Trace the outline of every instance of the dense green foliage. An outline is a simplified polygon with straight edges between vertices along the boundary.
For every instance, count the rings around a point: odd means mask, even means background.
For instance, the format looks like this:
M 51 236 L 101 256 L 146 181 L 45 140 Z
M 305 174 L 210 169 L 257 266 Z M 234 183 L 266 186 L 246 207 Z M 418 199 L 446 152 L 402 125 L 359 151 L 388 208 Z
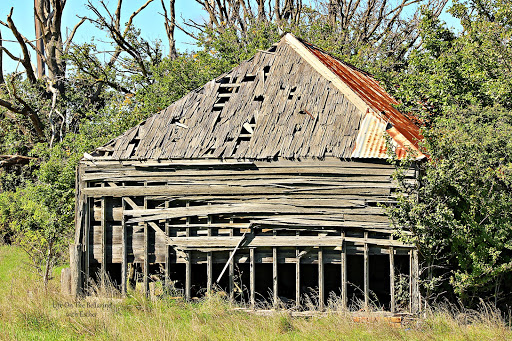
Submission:
M 481 298 L 488 299 L 503 307 L 510 302 L 512 266 L 512 187 L 511 159 L 512 147 L 512 80 L 510 76 L 512 56 L 510 21 L 510 4 L 503 2 L 479 2 L 456 2 L 450 11 L 461 20 L 464 30 L 459 34 L 452 32 L 442 23 L 427 12 L 421 26 L 422 48 L 410 54 L 407 69 L 397 75 L 399 87 L 389 89 L 402 100 L 404 112 L 411 112 L 425 123 L 423 148 L 429 157 L 421 166 L 419 187 L 410 188 L 404 184 L 399 205 L 390 212 L 396 226 L 408 227 L 415 232 L 414 240 L 419 248 L 424 262 L 425 294 L 431 298 L 443 293 L 455 293 L 466 304 L 474 304 Z

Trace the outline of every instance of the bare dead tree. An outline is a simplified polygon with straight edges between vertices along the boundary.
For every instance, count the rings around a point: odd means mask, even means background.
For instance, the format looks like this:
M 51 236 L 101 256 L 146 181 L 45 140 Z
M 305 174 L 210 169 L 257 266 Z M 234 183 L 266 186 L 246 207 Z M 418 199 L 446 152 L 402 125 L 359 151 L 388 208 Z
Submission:
M 169 16 L 164 2 L 164 0 L 161 0 L 161 4 L 163 9 L 164 23 L 169 46 L 169 57 L 174 60 L 177 56 L 175 37 L 176 18 L 175 5 L 175 0 L 169 0 Z
M 5 84 L 5 81 L 3 73 L 3 41 L 1 31 L 0 32 L 0 86 L 3 84 Z
M 4 46 L 0 46 L 0 51 L 5 52 L 8 57 L 22 65 L 27 79 L 32 86 L 40 91 L 42 97 L 49 99 L 53 96 L 51 88 L 57 89 L 59 98 L 63 96 L 65 91 L 64 82 L 66 70 L 66 65 L 62 57 L 66 52 L 76 29 L 82 24 L 83 20 L 74 27 L 72 35 L 65 44 L 62 40 L 62 15 L 66 0 L 36 0 L 34 8 L 34 17 L 37 38 L 35 42 L 28 40 L 19 30 L 12 18 L 13 8 L 9 12 L 5 22 L 0 20 L 0 25 L 7 27 L 13 34 L 21 51 L 21 56 L 17 56 Z M 11 90 L 8 95 L 0 100 L 0 105 L 14 113 L 30 119 L 32 123 L 32 130 L 40 141 L 46 139 L 42 117 L 44 113 L 40 112 L 20 96 L 11 77 Z M 38 72 L 37 75 L 32 65 L 30 51 L 34 51 L 38 62 Z M 50 121 L 62 128 L 64 120 L 59 116 L 56 121 L 49 117 Z M 48 75 L 44 76 L 44 65 L 48 66 Z M 52 126 L 51 131 L 62 131 L 62 129 Z M 51 139 L 63 138 L 52 134 Z M 39 78 L 43 82 L 38 82 Z M 44 86 L 45 82 L 48 86 Z

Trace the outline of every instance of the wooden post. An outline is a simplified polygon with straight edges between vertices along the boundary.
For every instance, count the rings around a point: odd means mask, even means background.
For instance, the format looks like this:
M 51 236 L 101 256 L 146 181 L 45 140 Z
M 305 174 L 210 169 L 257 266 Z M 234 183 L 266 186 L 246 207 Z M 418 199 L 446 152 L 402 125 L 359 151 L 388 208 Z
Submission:
M 170 245 L 166 245 L 165 262 L 165 279 L 164 284 L 167 289 L 170 285 L 171 259 L 170 260 L 171 247 Z M 165 232 L 166 236 L 170 237 L 170 232 L 169 221 L 170 220 L 166 219 L 164 224 Z M 165 200 L 164 204 L 164 208 L 168 209 L 169 207 L 169 200 Z
M 192 252 L 190 251 L 186 251 L 186 261 L 185 282 L 185 300 L 190 300 L 191 298 L 191 272 Z
M 150 294 L 149 289 L 149 234 L 148 223 L 144 222 L 143 226 L 144 230 L 144 261 L 143 286 L 143 290 L 145 295 L 147 296 Z M 144 209 L 147 210 L 148 208 L 147 198 L 145 195 L 144 200 Z M 145 186 L 147 185 L 145 182 Z
M 230 259 L 229 264 L 228 287 L 230 301 L 234 299 L 234 255 L 232 258 L 233 251 L 230 251 L 229 254 Z M 234 235 L 233 226 L 231 226 L 229 234 L 232 236 Z M 233 219 L 231 216 L 230 221 L 230 225 L 234 224 L 233 223 Z
M 122 197 L 122 227 L 122 258 L 121 281 L 121 293 L 126 296 L 127 290 L 127 285 L 128 263 L 128 249 L 127 251 L 128 243 L 128 239 L 126 221 L 124 213 L 126 206 L 125 198 Z
M 319 300 L 319 309 L 322 310 L 324 309 L 325 296 L 324 291 L 324 271 L 323 252 L 323 248 L 319 246 L 318 255 L 318 274 Z
M 419 281 L 419 273 L 418 254 L 416 249 L 414 249 L 409 252 L 410 254 L 410 313 L 418 313 L 420 310 L 420 304 Z
M 395 304 L 395 288 L 394 275 L 395 277 L 394 268 L 394 249 L 393 247 L 389 247 L 389 262 L 390 268 L 389 266 L 390 272 L 390 311 L 394 313 L 396 309 Z M 389 238 L 392 239 L 392 236 Z
M 207 296 L 211 296 L 212 292 L 213 280 L 213 255 L 211 251 L 207 252 Z M 212 222 L 212 216 L 208 214 L 207 219 L 207 223 L 208 225 L 207 236 L 210 237 L 212 236 L 212 230 L 211 226 Z M 208 203 L 209 208 L 211 205 L 211 203 Z
M 70 292 L 71 296 L 75 298 L 79 296 L 80 292 L 80 266 L 81 256 L 80 258 L 81 245 L 72 244 L 69 248 L 70 254 L 70 273 L 71 271 Z
M 186 254 L 185 274 L 185 290 L 184 297 L 185 295 L 185 300 L 190 300 L 191 298 L 191 270 L 192 252 L 188 251 L 184 253 Z M 188 215 L 186 218 L 186 237 L 190 237 L 191 233 L 191 230 L 189 226 L 190 224 L 190 218 Z M 188 200 L 186 203 L 186 207 L 190 207 L 190 203 Z
M 106 212 L 107 202 L 106 197 L 101 197 L 101 221 L 102 237 L 101 244 L 102 260 L 100 272 L 101 276 L 101 286 L 105 288 L 106 281 L 106 277 L 107 255 L 107 231 Z
M 295 250 L 296 260 L 296 265 L 295 292 L 296 307 L 299 308 L 301 304 L 300 301 L 300 294 L 301 296 L 300 287 L 301 283 L 300 282 L 300 264 L 301 260 L 299 247 L 298 249 L 296 246 Z M 299 233 L 297 230 L 297 235 L 299 235 Z
M 368 309 L 369 307 L 369 246 L 367 242 L 365 242 L 364 245 L 364 309 Z M 367 239 L 368 237 L 368 232 L 364 232 L 364 238 Z
M 341 257 L 341 287 L 342 303 L 342 307 L 347 310 L 348 305 L 347 282 L 347 254 L 345 236 L 345 231 L 342 231 L 342 243 L 341 248 L 342 246 Z
M 83 284 L 84 292 L 87 292 L 89 282 L 90 270 L 89 272 L 90 266 L 90 252 L 91 248 L 90 243 L 90 235 L 91 213 L 90 215 L 91 209 L 91 199 L 87 197 L 84 198 L 85 204 L 85 223 L 84 234 L 85 232 L 84 239 L 84 282 Z
M 252 309 L 255 309 L 255 248 L 250 248 L 250 304 Z
M 273 247 L 273 304 L 275 309 L 277 309 L 279 300 L 278 293 L 278 272 L 277 251 L 277 247 Z

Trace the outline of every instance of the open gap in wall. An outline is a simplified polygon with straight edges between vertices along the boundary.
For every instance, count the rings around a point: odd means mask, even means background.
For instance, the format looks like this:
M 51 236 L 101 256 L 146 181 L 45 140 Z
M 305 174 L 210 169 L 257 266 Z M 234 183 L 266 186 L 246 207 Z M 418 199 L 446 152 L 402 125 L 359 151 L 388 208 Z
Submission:
M 234 279 L 234 297 L 237 302 L 248 304 L 250 295 L 250 267 L 248 263 L 241 263 L 235 264 Z
M 389 268 L 389 255 L 369 255 L 369 277 L 370 303 L 377 307 L 388 310 L 390 309 L 390 282 L 389 277 L 390 273 Z
M 267 308 L 271 306 L 273 301 L 273 281 L 272 277 L 273 269 L 273 265 L 268 263 L 255 263 L 255 276 L 256 280 L 255 287 L 255 299 L 258 305 L 264 308 Z
M 285 263 L 279 263 L 278 266 L 278 296 L 281 302 L 287 306 L 293 305 L 295 302 L 295 279 L 296 273 L 295 264 Z
M 358 310 L 364 307 L 364 259 L 363 255 L 347 255 L 347 279 L 348 283 L 347 288 L 347 295 L 349 306 L 352 310 Z
M 206 292 L 207 282 L 207 264 L 191 264 L 191 299 L 197 299 L 205 296 Z
M 341 268 L 340 264 L 326 263 L 324 266 L 324 290 L 325 294 L 324 297 L 326 306 L 328 303 L 337 304 L 335 305 L 342 303 L 338 300 L 341 296 Z M 335 298 L 335 301 L 329 302 L 329 298 Z M 337 306 L 333 308 L 341 308 Z
M 308 308 L 318 307 L 318 264 L 301 264 L 300 277 L 301 305 L 307 309 Z

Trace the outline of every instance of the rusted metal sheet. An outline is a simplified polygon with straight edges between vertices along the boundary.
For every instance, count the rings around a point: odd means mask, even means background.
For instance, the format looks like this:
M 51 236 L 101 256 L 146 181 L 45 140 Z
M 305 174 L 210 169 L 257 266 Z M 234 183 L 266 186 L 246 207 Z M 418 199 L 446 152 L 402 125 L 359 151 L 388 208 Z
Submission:
M 375 114 L 365 117 L 361 126 L 360 131 L 352 157 L 361 157 L 365 158 L 378 157 L 386 157 L 385 152 L 385 147 L 384 130 L 388 133 L 396 144 L 395 150 L 399 158 L 405 157 L 407 149 L 415 150 L 418 154 L 418 158 L 424 156 L 419 150 L 418 142 L 423 139 L 419 127 L 408 117 L 399 111 L 394 107 L 400 103 L 388 94 L 371 75 L 333 57 L 310 44 L 302 41 L 306 48 L 334 73 L 373 110 Z M 391 129 L 386 130 L 388 123 L 392 125 Z

